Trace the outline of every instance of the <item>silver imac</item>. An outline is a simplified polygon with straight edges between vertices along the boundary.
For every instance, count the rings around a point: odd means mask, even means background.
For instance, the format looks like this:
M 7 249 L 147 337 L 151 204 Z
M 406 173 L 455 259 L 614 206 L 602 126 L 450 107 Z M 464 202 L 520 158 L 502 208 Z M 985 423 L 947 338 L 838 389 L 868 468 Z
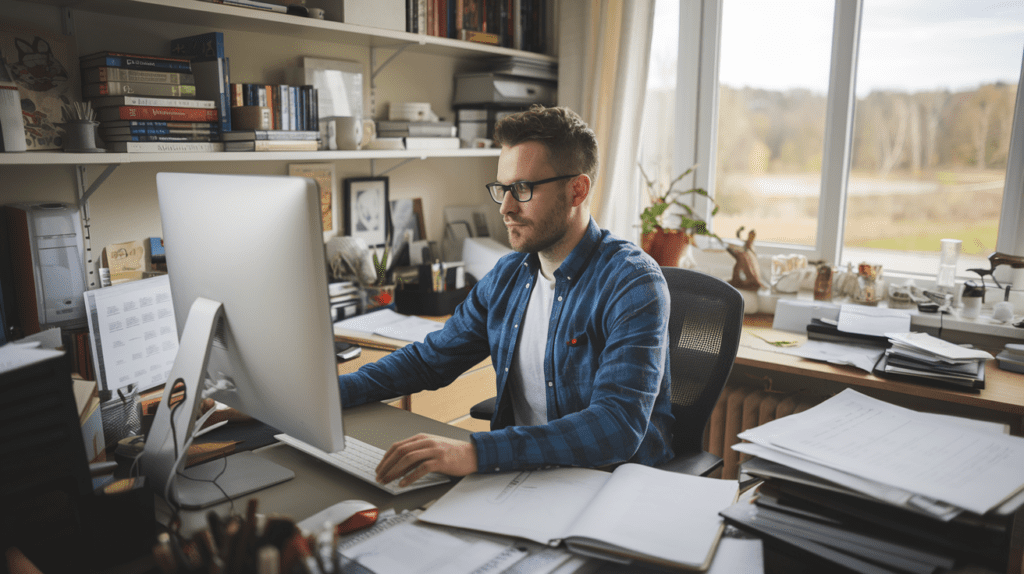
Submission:
M 173 173 L 157 173 L 157 189 L 170 282 L 180 346 L 141 460 L 144 472 L 166 498 L 185 508 L 200 508 L 289 479 L 291 472 L 250 453 L 238 453 L 227 458 L 184 469 L 184 453 L 190 443 L 202 397 L 208 396 L 236 408 L 281 431 L 330 453 L 345 448 L 332 325 L 330 320 L 319 192 L 314 180 L 294 177 Z M 185 400 L 168 407 L 172 391 L 185 389 Z

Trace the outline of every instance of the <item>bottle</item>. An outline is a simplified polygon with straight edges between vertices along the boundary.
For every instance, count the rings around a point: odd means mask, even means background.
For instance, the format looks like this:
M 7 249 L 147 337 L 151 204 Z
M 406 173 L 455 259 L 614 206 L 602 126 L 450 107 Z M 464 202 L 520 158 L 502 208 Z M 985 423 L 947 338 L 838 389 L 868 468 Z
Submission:
M 948 294 L 955 294 L 955 289 L 956 266 L 962 245 L 961 240 L 951 239 L 942 239 L 940 242 L 940 260 L 936 280 L 936 291 Z

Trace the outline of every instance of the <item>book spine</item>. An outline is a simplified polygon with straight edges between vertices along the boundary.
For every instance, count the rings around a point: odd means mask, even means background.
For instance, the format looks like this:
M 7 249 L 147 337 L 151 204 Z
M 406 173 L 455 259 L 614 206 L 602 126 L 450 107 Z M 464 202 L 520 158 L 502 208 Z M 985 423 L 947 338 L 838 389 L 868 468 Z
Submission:
M 100 127 L 98 131 L 101 135 L 203 135 L 207 135 L 218 132 L 215 128 L 183 128 L 133 126 L 127 127 L 106 128 Z
M 230 107 L 240 107 L 245 105 L 244 94 L 244 85 L 239 83 L 232 83 L 230 93 Z
M 230 81 L 230 59 L 224 56 L 223 61 L 223 77 L 221 87 L 221 92 L 219 101 L 220 105 L 218 109 L 220 117 L 220 129 L 222 132 L 231 130 L 230 99 L 231 95 L 229 92 L 231 84 Z
M 194 75 L 178 72 L 166 72 L 146 70 L 137 70 L 104 66 L 94 68 L 88 68 L 83 71 L 82 78 L 83 82 L 129 82 L 171 84 L 194 84 Z
M 117 119 L 128 120 L 140 119 L 145 120 L 162 120 L 192 122 L 217 122 L 218 115 L 216 110 L 162 107 L 134 106 L 121 106 L 116 109 L 118 115 Z
M 299 130 L 299 121 L 298 112 L 299 108 L 298 101 L 298 97 L 299 91 L 297 86 L 289 86 L 289 126 L 291 130 Z
M 105 107 L 128 106 L 180 107 L 183 108 L 190 108 L 215 109 L 215 102 L 209 100 L 187 99 L 176 99 L 155 97 L 137 96 L 110 96 L 106 97 L 89 98 L 93 108 L 97 109 Z
M 221 4 L 244 7 L 276 12 L 285 13 L 287 12 L 287 6 L 262 2 L 255 0 L 215 0 Z
M 186 122 L 164 121 L 134 120 L 123 121 L 105 122 L 103 123 L 108 126 L 113 124 L 115 128 L 119 128 L 176 129 L 210 131 L 216 128 L 215 124 L 208 122 Z M 111 129 L 101 126 L 100 129 Z
M 179 142 L 210 141 L 212 136 L 208 133 L 204 135 L 125 135 L 101 136 L 107 143 L 116 142 Z
M 141 57 L 131 57 L 111 55 L 79 61 L 82 68 L 101 67 L 113 67 L 137 70 L 156 70 L 191 73 L 191 64 L 187 61 L 170 60 Z
M 82 92 L 84 97 L 128 95 L 153 96 L 157 97 L 194 98 L 196 94 L 194 85 L 111 82 L 101 82 L 83 85 Z
M 220 142 L 116 142 L 108 146 L 108 150 L 116 152 L 209 152 L 223 151 L 225 145 Z

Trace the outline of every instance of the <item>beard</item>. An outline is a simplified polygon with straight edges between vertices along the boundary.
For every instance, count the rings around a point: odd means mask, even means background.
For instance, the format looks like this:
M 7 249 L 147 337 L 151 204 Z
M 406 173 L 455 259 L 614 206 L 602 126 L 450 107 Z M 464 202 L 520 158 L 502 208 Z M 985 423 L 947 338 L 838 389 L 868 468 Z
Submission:
M 559 194 L 559 202 L 538 219 L 530 219 L 519 217 L 506 221 L 506 226 L 510 244 L 513 250 L 522 253 L 539 253 L 551 247 L 563 239 L 568 230 L 569 199 L 563 194 Z

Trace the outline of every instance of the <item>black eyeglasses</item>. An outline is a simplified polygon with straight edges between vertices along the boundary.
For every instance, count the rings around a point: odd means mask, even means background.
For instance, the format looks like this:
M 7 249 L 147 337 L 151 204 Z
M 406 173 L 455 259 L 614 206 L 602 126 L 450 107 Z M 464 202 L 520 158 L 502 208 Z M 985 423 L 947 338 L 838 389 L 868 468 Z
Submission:
M 490 183 L 485 186 L 494 201 L 499 204 L 502 203 L 506 192 L 511 192 L 514 199 L 520 202 L 527 202 L 532 198 L 533 192 L 533 188 L 538 185 L 579 176 L 580 174 L 573 175 L 564 175 L 537 181 L 518 181 L 508 185 L 497 182 Z

